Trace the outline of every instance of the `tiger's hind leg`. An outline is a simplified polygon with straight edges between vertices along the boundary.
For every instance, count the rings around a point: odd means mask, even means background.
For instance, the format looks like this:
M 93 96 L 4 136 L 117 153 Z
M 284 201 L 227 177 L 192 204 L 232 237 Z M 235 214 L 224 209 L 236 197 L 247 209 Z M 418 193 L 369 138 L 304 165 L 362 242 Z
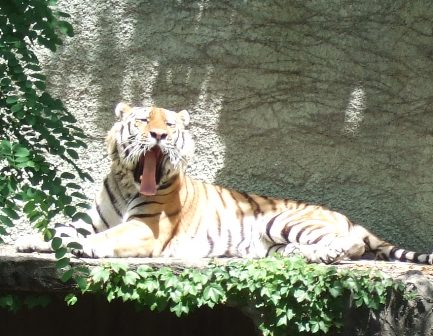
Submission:
M 313 206 L 301 204 L 300 208 L 295 210 L 289 210 L 279 213 L 270 219 L 266 224 L 263 236 L 271 250 L 278 251 L 284 255 L 292 254 L 296 251 L 305 257 L 309 262 L 324 263 L 330 263 L 337 262 L 344 259 L 357 259 L 363 255 L 366 248 L 366 244 L 363 239 L 366 237 L 365 233 L 358 230 L 353 230 L 353 225 L 347 217 L 339 213 L 317 206 Z
M 299 254 L 306 258 L 308 262 L 319 263 L 324 263 L 328 264 L 337 262 L 346 259 L 351 259 L 351 260 L 360 258 L 365 253 L 365 244 L 362 239 L 356 237 L 344 236 L 342 237 L 336 237 L 328 242 L 327 243 L 305 244 L 296 243 L 280 244 L 276 244 L 270 247 L 268 251 L 268 255 L 275 253 L 279 253 L 285 256 Z

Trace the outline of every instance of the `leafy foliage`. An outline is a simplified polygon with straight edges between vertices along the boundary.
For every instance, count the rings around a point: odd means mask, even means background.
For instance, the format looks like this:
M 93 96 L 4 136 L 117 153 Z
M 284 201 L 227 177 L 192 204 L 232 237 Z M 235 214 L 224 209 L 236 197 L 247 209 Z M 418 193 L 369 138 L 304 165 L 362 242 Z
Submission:
M 136 302 L 137 305 L 160 311 L 168 309 L 180 317 L 199 307 L 206 306 L 213 307 L 218 304 L 227 304 L 255 311 L 256 319 L 260 320 L 259 328 L 266 335 L 278 335 L 312 333 L 326 333 L 332 328 L 340 328 L 345 310 L 353 303 L 357 308 L 362 306 L 372 309 L 378 309 L 384 304 L 391 290 L 404 292 L 403 284 L 388 278 L 376 271 L 347 270 L 314 264 L 308 264 L 300 257 L 287 258 L 273 257 L 267 259 L 234 261 L 224 265 L 212 264 L 204 269 L 186 269 L 178 274 L 166 267 L 156 269 L 146 265 L 139 266 L 135 271 L 120 263 L 113 263 L 93 268 L 87 282 L 80 282 L 81 292 L 104 293 L 110 302 L 116 299 Z M 75 303 L 77 298 L 72 295 L 67 298 L 68 305 Z
M 80 191 L 80 187 L 69 180 L 76 178 L 75 173 L 60 173 L 51 158 L 58 158 L 71 164 L 80 177 L 90 179 L 89 175 L 78 168 L 74 162 L 78 157 L 76 149 L 85 146 L 83 130 L 73 124 L 77 121 L 65 108 L 61 101 L 52 97 L 46 90 L 46 79 L 34 50 L 38 46 L 54 51 L 62 44 L 61 35 L 73 36 L 72 26 L 65 19 L 69 17 L 65 12 L 53 11 L 50 6 L 56 3 L 52 0 L 9 0 L 1 2 L 0 11 L 0 195 L 0 236 L 6 233 L 6 228 L 14 225 L 13 221 L 19 219 L 21 209 L 33 225 L 44 233 L 46 239 L 52 238 L 53 232 L 47 225 L 57 213 L 61 212 L 65 215 L 75 219 L 86 216 L 78 209 L 86 205 L 72 206 L 74 200 L 87 198 Z
M 18 295 L 8 294 L 0 295 L 0 307 L 12 311 L 16 311 L 24 307 L 31 308 L 41 307 L 45 307 L 51 302 L 51 298 L 47 295 L 28 295 L 24 297 Z

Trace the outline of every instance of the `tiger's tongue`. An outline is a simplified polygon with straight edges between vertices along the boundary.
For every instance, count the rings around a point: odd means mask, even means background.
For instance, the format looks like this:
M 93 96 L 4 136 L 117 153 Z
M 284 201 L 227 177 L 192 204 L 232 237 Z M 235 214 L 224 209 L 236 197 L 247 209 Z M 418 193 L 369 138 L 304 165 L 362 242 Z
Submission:
M 143 171 L 141 176 L 140 193 L 146 196 L 155 195 L 157 191 L 156 180 L 156 168 L 159 157 L 161 153 L 159 148 L 155 147 L 147 151 L 144 157 Z

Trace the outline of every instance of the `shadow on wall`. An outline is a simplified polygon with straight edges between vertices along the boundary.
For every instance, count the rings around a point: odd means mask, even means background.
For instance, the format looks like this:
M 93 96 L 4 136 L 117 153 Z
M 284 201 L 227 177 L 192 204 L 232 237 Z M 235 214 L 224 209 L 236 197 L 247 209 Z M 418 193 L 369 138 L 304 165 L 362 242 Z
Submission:
M 189 108 L 192 112 L 193 131 L 198 143 L 197 158 L 191 170 L 192 175 L 242 190 L 321 203 L 341 211 L 391 241 L 408 247 L 427 250 L 432 247 L 433 183 L 432 162 L 433 146 L 433 68 L 432 27 L 433 11 L 432 6 L 391 0 L 376 2 L 337 1 L 309 4 L 302 1 L 164 1 L 65 1 L 61 6 L 73 16 L 77 36 L 50 61 L 49 67 L 54 89 L 60 97 L 67 97 L 68 106 L 89 111 L 89 116 L 102 134 L 112 124 L 112 108 L 121 99 L 138 105 L 141 101 L 173 109 Z M 60 63 L 66 68 L 56 73 Z

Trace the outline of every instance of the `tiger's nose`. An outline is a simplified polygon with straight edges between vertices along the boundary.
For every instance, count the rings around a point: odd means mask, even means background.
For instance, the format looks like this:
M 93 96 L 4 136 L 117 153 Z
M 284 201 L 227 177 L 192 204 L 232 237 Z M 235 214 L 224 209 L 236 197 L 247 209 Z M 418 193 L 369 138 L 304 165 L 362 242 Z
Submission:
M 168 133 L 163 130 L 153 130 L 151 131 L 150 132 L 150 136 L 156 140 L 158 140 L 158 141 L 166 139 Z

